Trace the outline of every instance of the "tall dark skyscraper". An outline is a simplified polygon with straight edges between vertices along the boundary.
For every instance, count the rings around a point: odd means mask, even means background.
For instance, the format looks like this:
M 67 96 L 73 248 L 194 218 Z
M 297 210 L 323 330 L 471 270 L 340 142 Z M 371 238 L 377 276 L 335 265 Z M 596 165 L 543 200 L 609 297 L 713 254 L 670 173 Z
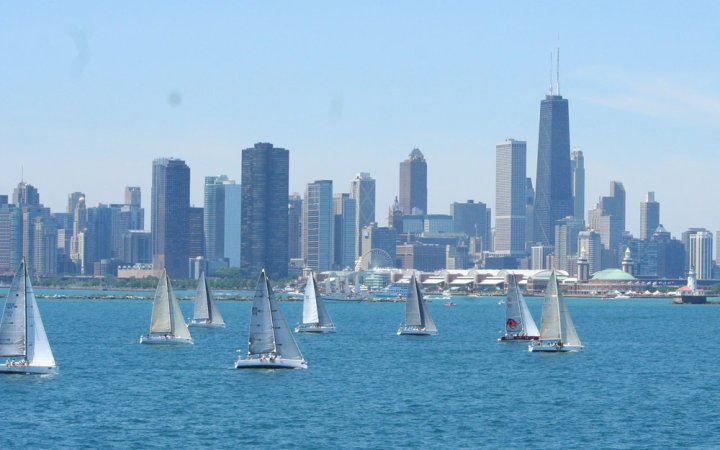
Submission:
M 400 208 L 405 215 L 414 214 L 413 209 L 416 208 L 421 211 L 420 214 L 427 214 L 427 164 L 423 155 L 419 149 L 414 148 L 406 160 L 400 163 L 399 192 L 399 196 Z
M 153 265 L 156 273 L 160 274 L 163 268 L 167 269 L 169 276 L 173 278 L 187 278 L 188 274 L 190 219 L 190 169 L 183 160 L 172 158 L 160 158 L 153 161 L 152 190 L 152 217 Z
M 559 94 L 559 82 L 556 89 L 548 95 L 541 102 L 539 129 L 536 186 L 534 209 L 534 236 L 537 243 L 543 245 L 554 245 L 554 226 L 557 220 L 573 215 L 574 211 L 570 157 L 569 116 L 568 101 Z
M 275 148 L 271 143 L 257 143 L 251 148 L 243 149 L 242 157 L 241 269 L 248 274 L 257 274 L 264 267 L 272 278 L 280 278 L 288 276 L 288 246 L 289 151 L 282 148 Z

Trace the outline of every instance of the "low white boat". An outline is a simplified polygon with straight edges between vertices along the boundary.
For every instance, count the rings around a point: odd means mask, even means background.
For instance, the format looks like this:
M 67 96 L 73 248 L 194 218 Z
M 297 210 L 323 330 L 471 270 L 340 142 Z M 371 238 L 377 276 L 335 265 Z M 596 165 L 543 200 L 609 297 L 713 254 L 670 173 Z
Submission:
M 520 291 L 514 274 L 510 274 L 505 304 L 506 308 L 505 333 L 497 340 L 503 342 L 512 342 L 533 340 L 537 340 L 540 334 L 524 299 Z
M 14 278 L 6 299 L 2 318 L 0 322 L 0 356 L 21 359 L 7 359 L 4 364 L 0 363 L 0 373 L 23 374 L 55 374 L 59 371 L 54 359 L 39 311 L 24 258 Z
M 164 270 L 158 284 L 153 302 L 153 307 L 151 319 L 150 332 L 146 335 L 141 336 L 140 341 L 141 344 L 161 344 L 166 345 L 193 344 L 192 338 L 183 318 L 181 310 L 167 274 L 166 270 Z
M 405 320 L 400 326 L 397 331 L 397 335 L 438 335 L 438 330 L 427 308 L 427 305 L 414 275 L 412 275 L 409 284 L 406 303 Z
M 306 332 L 319 333 L 336 332 L 335 326 L 325 306 L 323 299 L 320 295 L 316 280 L 312 271 L 308 277 L 304 293 L 303 308 L 303 316 L 302 323 L 298 324 L 295 329 L 296 332 Z
M 578 336 L 568 309 L 558 285 L 555 271 L 553 270 L 550 277 L 545 293 L 541 322 L 540 336 L 539 340 L 531 342 L 529 347 L 529 351 L 534 352 L 575 352 L 584 349 Z
M 239 357 L 235 363 L 235 368 L 296 369 L 307 369 L 307 364 L 303 357 L 274 295 L 264 269 L 259 277 L 253 302 L 248 337 L 248 350 L 245 357 Z
M 204 271 L 202 272 L 198 283 L 194 306 L 193 317 L 187 326 L 194 327 L 225 327 L 224 321 L 218 309 L 207 282 Z

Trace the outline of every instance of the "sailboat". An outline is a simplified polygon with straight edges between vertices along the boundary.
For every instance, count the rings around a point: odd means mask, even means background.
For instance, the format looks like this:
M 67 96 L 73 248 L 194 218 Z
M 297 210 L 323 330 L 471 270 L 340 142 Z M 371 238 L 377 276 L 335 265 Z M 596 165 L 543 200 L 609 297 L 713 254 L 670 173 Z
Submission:
M 198 283 L 196 296 L 194 303 L 193 317 L 187 326 L 200 327 L 224 327 L 225 324 L 210 290 L 204 272 L 202 272 Z
M 524 299 L 518 287 L 515 275 L 511 274 L 509 277 L 508 289 L 505 303 L 506 309 L 505 334 L 497 340 L 499 341 L 518 341 L 537 340 L 540 334 Z
M 534 352 L 569 352 L 580 351 L 583 347 L 575 329 L 572 319 L 564 299 L 560 291 L 555 271 L 553 269 L 545 293 L 541 323 L 540 335 L 539 340 L 531 342 L 529 347 L 529 351 Z
M 4 364 L 0 364 L 0 373 L 39 374 L 56 374 L 58 371 L 41 318 L 24 258 L 14 278 L 6 299 L 3 315 L 0 321 L 0 356 L 15 358 L 20 357 L 20 359 L 8 359 Z
M 193 344 L 193 341 L 182 315 L 177 299 L 173 290 L 166 269 L 163 273 L 158 283 L 153 303 L 153 307 L 151 319 L 150 332 L 140 337 L 140 343 L 149 344 Z
M 323 300 L 318 289 L 314 274 L 312 273 L 308 277 L 304 293 L 302 323 L 297 325 L 295 329 L 296 332 L 312 332 L 316 333 L 331 332 L 335 332 L 335 326 L 327 311 Z
M 403 324 L 398 328 L 397 335 L 438 335 L 438 330 L 427 309 L 427 305 L 423 297 L 419 284 L 417 283 L 415 275 L 412 275 L 410 280 L 406 303 L 405 320 Z
M 245 357 L 239 357 L 235 363 L 235 368 L 307 369 L 307 364 L 302 355 L 275 297 L 264 269 L 263 268 L 259 277 L 253 302 L 250 323 L 248 341 L 248 350 Z

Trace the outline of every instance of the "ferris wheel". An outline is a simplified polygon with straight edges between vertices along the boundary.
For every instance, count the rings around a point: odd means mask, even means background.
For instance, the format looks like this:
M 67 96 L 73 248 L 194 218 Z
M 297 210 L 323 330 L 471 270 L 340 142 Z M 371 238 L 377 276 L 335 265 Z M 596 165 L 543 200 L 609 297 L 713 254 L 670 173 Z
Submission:
M 393 267 L 394 263 L 391 257 L 387 251 L 378 248 L 374 248 L 362 255 L 362 257 L 358 259 L 355 269 L 356 272 L 377 268 L 388 268 Z

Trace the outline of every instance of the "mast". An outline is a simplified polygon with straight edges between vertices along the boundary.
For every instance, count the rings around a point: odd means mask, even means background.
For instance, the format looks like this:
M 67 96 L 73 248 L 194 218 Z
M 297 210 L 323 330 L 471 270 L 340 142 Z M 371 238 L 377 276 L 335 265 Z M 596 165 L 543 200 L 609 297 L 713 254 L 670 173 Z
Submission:
M 24 357 L 27 361 L 28 347 L 28 341 L 29 337 L 28 332 L 28 304 L 27 299 L 28 295 L 27 288 L 27 284 L 28 276 L 26 263 L 24 257 L 22 261 L 23 271 L 23 292 L 25 304 L 25 312 L 24 316 L 25 326 L 25 343 Z
M 560 312 L 560 291 L 559 284 L 555 275 L 555 271 L 553 269 L 553 274 L 552 278 L 555 285 L 556 291 L 556 302 L 558 322 L 558 335 L 562 343 L 562 323 Z
M 265 300 L 267 303 L 268 309 L 270 312 L 270 320 L 272 333 L 273 349 L 273 353 L 277 353 L 277 343 L 275 325 L 272 312 L 273 312 L 272 308 L 272 304 L 270 298 L 271 287 L 270 286 L 269 280 L 266 275 L 265 280 L 265 293 L 266 291 Z

